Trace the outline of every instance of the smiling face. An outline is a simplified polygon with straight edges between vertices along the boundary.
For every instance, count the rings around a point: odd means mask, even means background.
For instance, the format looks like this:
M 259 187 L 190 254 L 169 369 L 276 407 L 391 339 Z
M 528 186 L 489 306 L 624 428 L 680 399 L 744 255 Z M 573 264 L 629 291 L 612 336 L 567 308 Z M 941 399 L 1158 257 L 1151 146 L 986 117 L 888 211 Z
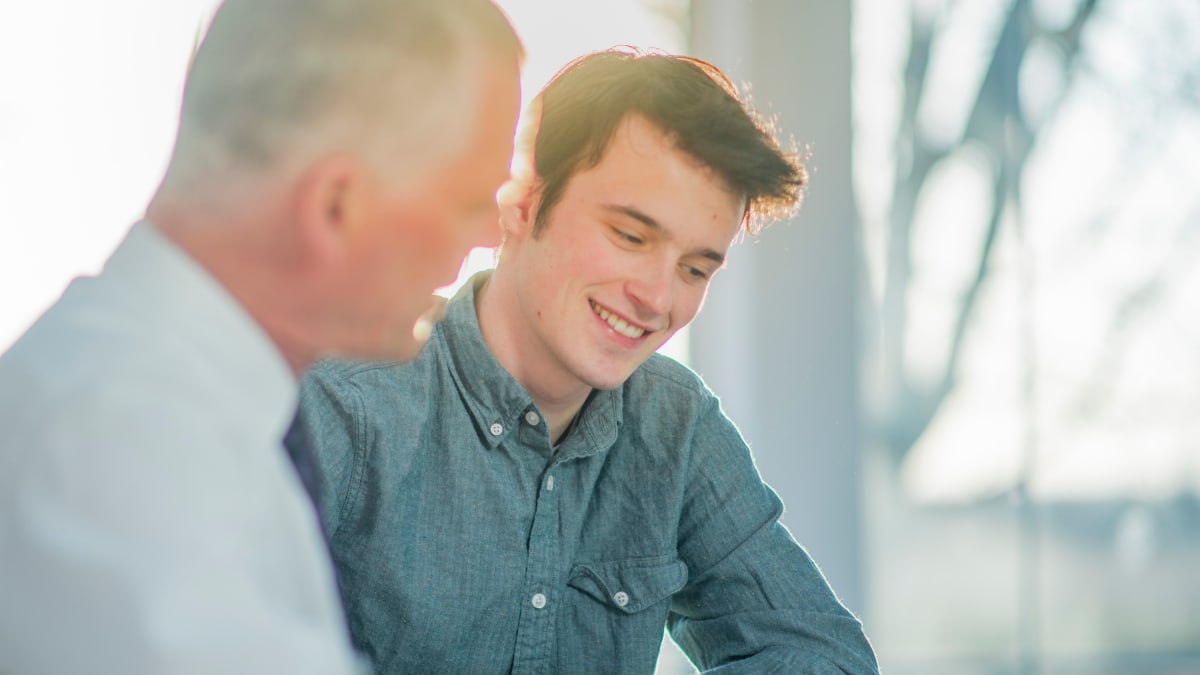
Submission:
M 495 275 L 508 277 L 512 298 L 502 319 L 506 326 L 489 334 L 505 341 L 496 351 L 503 364 L 530 390 L 567 393 L 573 390 L 618 387 L 671 336 L 695 317 L 703 302 L 710 278 L 720 267 L 743 218 L 741 197 L 731 194 L 719 177 L 675 147 L 670 138 L 642 117 L 633 114 L 621 122 L 599 164 L 575 174 L 546 219 L 546 227 L 534 236 L 535 208 L 503 208 L 507 236 Z

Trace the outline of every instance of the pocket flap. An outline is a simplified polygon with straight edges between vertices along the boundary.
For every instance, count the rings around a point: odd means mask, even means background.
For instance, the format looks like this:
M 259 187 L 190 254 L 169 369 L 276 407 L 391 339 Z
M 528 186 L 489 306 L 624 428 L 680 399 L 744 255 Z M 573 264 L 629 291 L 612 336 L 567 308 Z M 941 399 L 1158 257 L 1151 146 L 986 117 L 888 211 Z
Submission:
M 611 562 L 576 564 L 571 571 L 568 584 L 609 606 L 626 613 L 635 613 L 672 595 L 684 586 L 688 577 L 687 565 L 670 555 L 651 558 L 641 558 Z

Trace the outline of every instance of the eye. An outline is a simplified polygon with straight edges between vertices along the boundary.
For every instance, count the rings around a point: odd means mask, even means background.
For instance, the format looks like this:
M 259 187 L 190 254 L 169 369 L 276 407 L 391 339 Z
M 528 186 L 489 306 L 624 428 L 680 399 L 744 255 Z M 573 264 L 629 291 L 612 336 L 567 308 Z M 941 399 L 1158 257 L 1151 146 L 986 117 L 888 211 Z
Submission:
M 708 270 L 688 265 L 681 265 L 682 269 L 689 279 L 695 281 L 707 281 L 712 274 Z
M 613 228 L 613 231 L 620 240 L 633 245 L 639 245 L 643 244 L 645 240 L 641 237 L 628 231 L 617 228 Z

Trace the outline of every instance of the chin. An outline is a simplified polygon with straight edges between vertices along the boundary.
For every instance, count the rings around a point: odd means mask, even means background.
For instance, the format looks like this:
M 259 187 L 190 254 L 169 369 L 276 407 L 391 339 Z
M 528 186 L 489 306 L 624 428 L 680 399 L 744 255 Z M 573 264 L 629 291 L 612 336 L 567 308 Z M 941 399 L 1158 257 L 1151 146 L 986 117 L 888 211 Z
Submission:
M 394 344 L 387 360 L 410 361 L 416 358 L 422 350 L 426 342 L 417 340 L 409 335 L 405 341 Z
M 415 345 L 409 348 L 393 350 L 381 356 L 378 360 L 405 362 L 409 362 L 413 360 L 419 355 L 421 346 Z
M 359 354 L 357 358 L 369 360 L 384 361 L 395 361 L 406 362 L 415 359 L 422 349 L 424 343 L 416 340 L 409 332 L 403 332 L 398 330 L 379 341 L 369 353 Z

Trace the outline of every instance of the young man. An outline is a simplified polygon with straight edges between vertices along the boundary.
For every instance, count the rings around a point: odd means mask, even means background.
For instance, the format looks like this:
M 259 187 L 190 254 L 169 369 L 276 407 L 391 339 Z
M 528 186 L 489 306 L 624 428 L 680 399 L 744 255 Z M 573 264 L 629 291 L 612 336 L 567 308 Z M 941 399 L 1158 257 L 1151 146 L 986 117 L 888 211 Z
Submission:
M 79 279 L 0 361 L 0 673 L 344 673 L 358 670 L 318 520 L 280 441 L 295 413 L 298 374 L 322 354 L 403 359 L 417 354 L 414 323 L 429 308 L 433 290 L 453 279 L 468 249 L 497 241 L 495 192 L 508 175 L 519 96 L 520 44 L 503 15 L 488 0 L 347 0 L 337 1 L 227 0 L 219 10 L 188 72 L 177 142 L 169 168 L 145 215 L 95 278 Z
M 805 173 L 753 119 L 722 74 L 705 62 L 682 57 L 605 52 L 569 64 L 540 94 L 540 120 L 524 180 L 501 191 L 501 217 L 505 238 L 495 272 L 478 276 L 458 294 L 421 355 L 410 366 L 329 361 L 316 367 L 302 387 L 303 408 L 324 467 L 325 515 L 355 641 L 382 673 L 651 673 L 665 627 L 700 668 L 742 673 L 877 672 L 876 662 L 858 621 L 841 605 L 810 558 L 778 521 L 783 506 L 758 475 L 745 442 L 695 373 L 654 351 L 694 317 L 734 237 L 757 218 L 786 210 L 798 201 Z

